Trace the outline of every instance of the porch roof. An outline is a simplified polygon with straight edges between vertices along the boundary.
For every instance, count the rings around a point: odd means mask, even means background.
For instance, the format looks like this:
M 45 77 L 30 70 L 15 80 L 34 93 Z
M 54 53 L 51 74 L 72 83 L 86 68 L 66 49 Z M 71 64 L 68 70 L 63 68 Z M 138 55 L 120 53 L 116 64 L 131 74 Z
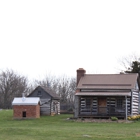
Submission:
M 75 94 L 75 95 L 79 96 L 77 95 L 82 96 L 131 96 L 131 92 L 79 92 Z

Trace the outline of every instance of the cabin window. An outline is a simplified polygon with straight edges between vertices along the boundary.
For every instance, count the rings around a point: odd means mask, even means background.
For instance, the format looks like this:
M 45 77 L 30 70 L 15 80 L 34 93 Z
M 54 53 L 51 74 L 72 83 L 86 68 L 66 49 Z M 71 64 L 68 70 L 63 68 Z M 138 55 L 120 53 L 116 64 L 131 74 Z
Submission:
M 123 99 L 118 99 L 117 98 L 116 103 L 117 108 L 122 108 L 123 106 Z
M 26 111 L 23 111 L 22 113 L 22 117 L 26 117 Z
M 86 98 L 86 106 L 88 109 L 91 105 L 91 99 L 90 98 Z
M 42 95 L 41 91 L 38 91 L 37 96 L 42 96 Z

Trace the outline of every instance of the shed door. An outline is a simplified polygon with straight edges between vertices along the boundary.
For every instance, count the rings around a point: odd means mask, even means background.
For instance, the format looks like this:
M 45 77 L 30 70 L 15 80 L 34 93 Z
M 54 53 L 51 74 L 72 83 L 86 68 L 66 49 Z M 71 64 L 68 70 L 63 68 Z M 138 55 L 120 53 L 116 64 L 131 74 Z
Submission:
M 107 102 L 105 97 L 103 98 L 104 97 L 99 97 L 98 100 L 98 113 L 101 114 L 106 114 L 107 113 L 107 109 L 106 108 Z

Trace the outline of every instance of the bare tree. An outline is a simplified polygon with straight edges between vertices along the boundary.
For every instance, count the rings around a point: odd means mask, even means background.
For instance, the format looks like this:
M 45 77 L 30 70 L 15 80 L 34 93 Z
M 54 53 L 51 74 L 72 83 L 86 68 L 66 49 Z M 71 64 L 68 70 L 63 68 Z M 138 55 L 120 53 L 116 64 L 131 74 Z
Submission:
M 32 86 L 33 89 L 37 87 L 37 86 L 41 86 L 50 88 L 57 93 L 57 87 L 59 82 L 59 78 L 58 78 L 55 76 L 50 75 L 46 75 L 44 79 L 42 80 L 35 80 Z
M 139 57 L 135 54 L 131 54 L 133 55 L 130 55 L 127 57 L 122 58 L 120 62 L 122 63 L 119 63 L 123 66 L 123 70 L 122 68 L 121 72 L 126 73 L 138 73 L 139 74 L 138 79 L 137 78 L 139 89 L 140 87 L 140 55 Z
M 76 82 L 75 78 L 71 78 L 67 77 L 63 76 L 65 77 L 61 77 L 60 82 L 58 84 L 58 93 L 61 98 L 62 102 L 73 103 L 74 101 L 74 97 L 76 86 Z
M 121 67 L 120 71 L 124 72 L 130 70 L 130 72 L 133 65 L 133 62 L 140 62 L 140 56 L 137 55 L 133 53 L 133 54 L 130 55 L 126 57 L 122 57 L 119 61 L 120 65 L 121 65 Z
M 6 71 L 2 71 L 0 75 L 0 98 L 1 96 L 0 101 L 0 107 L 5 109 L 7 108 L 11 108 L 11 104 L 13 99 L 15 98 L 13 97 L 18 97 L 22 96 L 22 93 L 25 93 L 26 94 L 29 88 L 28 87 L 28 81 L 26 77 L 22 76 L 19 75 L 12 70 L 8 70 L 8 68 Z

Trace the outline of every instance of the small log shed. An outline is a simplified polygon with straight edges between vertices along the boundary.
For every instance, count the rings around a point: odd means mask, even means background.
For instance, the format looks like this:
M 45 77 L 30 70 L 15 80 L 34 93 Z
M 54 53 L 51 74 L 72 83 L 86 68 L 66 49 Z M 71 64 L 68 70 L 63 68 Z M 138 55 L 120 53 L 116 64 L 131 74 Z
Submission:
M 41 102 L 40 109 L 40 114 L 43 115 L 56 115 L 60 114 L 60 97 L 53 91 L 49 88 L 47 87 L 39 86 L 35 88 L 28 96 L 29 97 L 39 97 Z

